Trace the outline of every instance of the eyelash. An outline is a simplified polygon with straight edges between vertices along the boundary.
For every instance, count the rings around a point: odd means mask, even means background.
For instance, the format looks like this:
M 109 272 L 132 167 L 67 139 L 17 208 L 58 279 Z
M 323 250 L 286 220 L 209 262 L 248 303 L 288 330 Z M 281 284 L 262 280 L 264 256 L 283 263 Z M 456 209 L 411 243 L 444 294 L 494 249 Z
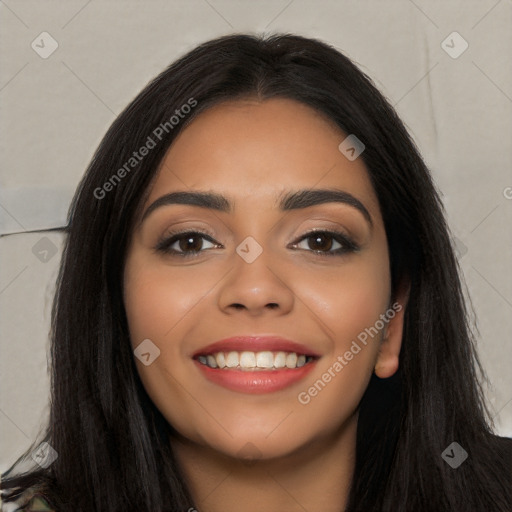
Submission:
M 326 252 L 322 251 L 306 250 L 321 257 L 341 256 L 346 253 L 352 253 L 358 251 L 359 247 L 355 242 L 342 232 L 332 230 L 314 230 L 305 234 L 294 243 L 295 245 L 307 239 L 319 234 L 328 235 L 343 246 L 333 251 Z M 184 258 L 190 258 L 195 256 L 205 250 L 184 252 L 180 252 L 169 248 L 177 241 L 191 236 L 198 235 L 212 243 L 216 243 L 210 234 L 205 232 L 194 230 L 170 233 L 167 237 L 158 242 L 155 248 L 158 252 Z

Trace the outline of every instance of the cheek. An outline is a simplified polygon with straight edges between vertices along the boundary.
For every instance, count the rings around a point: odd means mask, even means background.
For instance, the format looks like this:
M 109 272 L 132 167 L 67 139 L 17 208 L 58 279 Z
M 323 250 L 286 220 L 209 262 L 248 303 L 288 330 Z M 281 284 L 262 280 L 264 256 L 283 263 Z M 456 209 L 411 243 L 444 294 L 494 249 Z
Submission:
M 190 418 L 199 416 L 195 400 L 190 399 L 191 394 L 198 395 L 186 378 L 192 369 L 187 366 L 188 362 L 181 353 L 186 347 L 178 342 L 184 337 L 190 323 L 190 316 L 200 304 L 201 300 L 211 287 L 198 270 L 187 272 L 172 271 L 169 267 L 145 262 L 143 257 L 134 252 L 127 261 L 124 284 L 124 301 L 132 348 L 135 349 L 144 340 L 150 339 L 159 352 L 158 356 L 147 366 L 135 358 L 138 374 L 146 391 L 155 405 L 169 422 L 179 431 L 185 434 L 190 430 Z M 171 406 L 179 403 L 178 407 Z
M 324 279 L 315 281 L 315 287 L 304 282 L 304 296 L 310 297 L 311 305 L 319 320 L 318 325 L 323 326 L 323 330 L 330 340 L 330 350 L 320 361 L 314 375 L 306 380 L 297 398 L 301 408 L 314 418 L 325 426 L 339 424 L 354 412 L 369 382 L 384 331 L 381 316 L 385 314 L 388 306 L 390 290 L 390 278 L 386 252 L 369 254 L 355 265 L 342 266 Z
M 390 277 L 387 262 L 386 253 L 381 257 L 369 254 L 353 265 L 341 266 L 331 272 L 323 275 L 319 274 L 312 279 L 307 275 L 302 282 L 300 294 L 304 297 L 308 297 L 308 305 L 321 321 L 319 325 L 324 327 L 324 332 L 330 340 L 333 352 L 339 353 L 349 349 L 352 340 L 357 338 L 359 334 L 374 325 L 387 308 L 390 296 Z
M 150 264 L 136 256 L 127 261 L 125 276 L 125 292 L 124 301 L 133 347 L 146 338 L 154 339 L 165 345 L 164 349 L 178 350 L 180 345 L 171 343 L 171 339 L 179 339 L 178 335 L 181 325 L 188 315 L 193 314 L 195 308 L 199 306 L 214 283 L 212 273 L 207 274 L 201 271 L 199 266 L 190 266 L 185 270 L 158 264 L 154 262 Z

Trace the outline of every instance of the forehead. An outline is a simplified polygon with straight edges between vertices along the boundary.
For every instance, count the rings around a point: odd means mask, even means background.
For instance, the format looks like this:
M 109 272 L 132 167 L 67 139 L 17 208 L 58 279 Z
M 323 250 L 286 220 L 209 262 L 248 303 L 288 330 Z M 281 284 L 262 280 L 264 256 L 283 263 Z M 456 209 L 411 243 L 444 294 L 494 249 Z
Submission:
M 269 203 L 275 203 L 280 194 L 290 190 L 333 187 L 347 191 L 365 200 L 367 208 L 378 214 L 378 203 L 365 166 L 361 158 L 350 162 L 337 148 L 347 135 L 325 116 L 306 105 L 290 99 L 275 98 L 262 101 L 255 100 L 241 100 L 222 103 L 211 108 L 200 114 L 178 135 L 162 161 L 155 180 L 149 193 L 146 204 L 173 190 L 210 190 L 218 192 L 233 200 L 235 208 L 248 204 L 256 206 Z

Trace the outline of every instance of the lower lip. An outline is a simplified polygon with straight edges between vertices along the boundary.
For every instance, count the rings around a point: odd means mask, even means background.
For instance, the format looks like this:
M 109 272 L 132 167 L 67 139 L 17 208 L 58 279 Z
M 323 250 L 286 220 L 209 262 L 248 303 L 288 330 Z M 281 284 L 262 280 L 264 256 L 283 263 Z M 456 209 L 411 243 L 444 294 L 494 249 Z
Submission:
M 195 360 L 193 361 L 199 368 L 208 380 L 225 388 L 239 392 L 253 394 L 260 394 L 274 392 L 288 387 L 301 380 L 311 372 L 316 363 L 316 359 L 299 368 L 291 369 L 286 369 L 247 371 L 231 369 L 214 369 Z

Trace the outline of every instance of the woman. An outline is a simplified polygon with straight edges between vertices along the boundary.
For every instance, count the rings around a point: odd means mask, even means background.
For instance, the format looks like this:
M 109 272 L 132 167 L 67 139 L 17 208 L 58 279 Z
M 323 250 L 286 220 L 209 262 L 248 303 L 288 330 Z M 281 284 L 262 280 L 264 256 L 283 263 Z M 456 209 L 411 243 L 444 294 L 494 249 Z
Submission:
M 291 35 L 264 37 L 233 35 L 204 43 L 177 61 L 148 85 L 113 123 L 98 149 L 73 199 L 52 319 L 52 399 L 50 419 L 43 446 L 34 444 L 25 455 L 44 462 L 26 474 L 14 477 L 14 465 L 1 483 L 7 497 L 57 510 L 246 511 L 266 510 L 351 511 L 510 511 L 510 439 L 495 437 L 477 378 L 479 368 L 443 208 L 425 164 L 392 107 L 348 58 L 322 42 Z

